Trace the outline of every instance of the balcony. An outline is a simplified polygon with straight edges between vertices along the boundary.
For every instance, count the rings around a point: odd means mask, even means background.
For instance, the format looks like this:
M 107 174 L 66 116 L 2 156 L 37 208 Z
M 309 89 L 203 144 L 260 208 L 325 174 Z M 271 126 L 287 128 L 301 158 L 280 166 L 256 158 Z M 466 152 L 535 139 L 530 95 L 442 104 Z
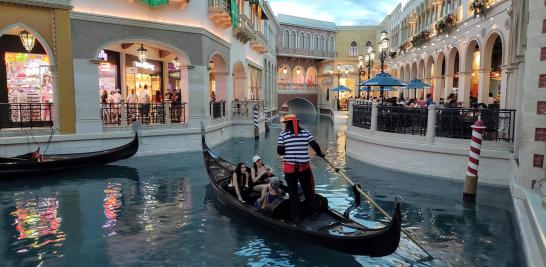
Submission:
M 307 58 L 329 59 L 334 58 L 335 58 L 337 53 L 333 51 L 321 51 L 305 49 L 297 48 L 279 48 L 277 53 L 281 56 L 299 56 Z
M 317 84 L 295 83 L 279 83 L 277 86 L 277 94 L 317 94 L 319 91 L 319 85 Z
M 228 0 L 208 0 L 208 16 L 211 21 L 217 26 L 224 29 L 229 27 L 232 25 L 231 20 L 231 12 L 228 6 Z
M 234 30 L 234 35 L 237 39 L 246 44 L 247 43 L 251 40 L 257 39 L 256 38 L 253 23 L 245 16 L 247 15 L 240 15 L 238 19 L 238 25 L 235 31 Z
M 234 119 L 242 120 L 253 119 L 254 113 L 254 107 L 257 106 L 258 108 L 258 117 L 262 117 L 266 108 L 265 107 L 265 102 L 261 100 L 246 100 L 244 101 L 236 100 L 232 102 L 232 112 Z
M 262 33 L 258 31 L 255 31 L 255 33 L 256 39 L 251 40 L 250 43 L 250 47 L 255 51 L 260 54 L 266 53 L 268 52 L 268 48 L 264 37 Z
M 111 103 L 105 104 L 101 104 L 101 118 L 104 126 L 107 127 L 124 126 L 131 125 L 133 122 L 138 121 L 143 125 L 159 125 L 182 124 L 186 124 L 186 103 L 167 102 L 147 104 L 131 103 L 126 103 L 122 102 L 118 104 Z

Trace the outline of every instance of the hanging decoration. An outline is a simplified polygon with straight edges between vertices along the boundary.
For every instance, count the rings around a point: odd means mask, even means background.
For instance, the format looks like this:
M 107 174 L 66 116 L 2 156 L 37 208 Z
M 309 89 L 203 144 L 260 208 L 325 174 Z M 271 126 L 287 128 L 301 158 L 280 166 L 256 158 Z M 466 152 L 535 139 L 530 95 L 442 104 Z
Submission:
M 238 6 L 236 0 L 230 0 L 231 2 L 231 6 L 230 4 L 231 10 L 231 17 L 232 27 L 234 31 L 238 26 L 238 15 L 239 11 L 238 10 Z
M 473 12 L 474 17 L 476 17 L 483 16 L 485 19 L 486 11 L 485 13 L 487 5 L 489 2 L 489 0 L 474 0 L 470 5 L 469 9 Z
M 23 31 L 19 33 L 20 41 L 21 39 L 22 44 L 27 51 L 28 52 L 30 53 L 34 47 L 35 43 L 35 37 L 29 32 L 25 30 L 23 30 Z
M 162 6 L 169 4 L 169 0 L 139 0 L 140 2 L 153 8 L 159 7 Z
M 143 44 L 141 44 L 141 47 L 137 50 L 138 56 L 139 61 L 143 63 L 146 62 L 147 58 L 147 48 L 146 50 L 143 46 Z
M 435 30 L 439 33 L 443 33 L 449 31 L 455 26 L 456 20 L 455 16 L 451 14 L 449 14 L 439 20 L 435 25 Z
M 419 47 L 426 43 L 430 38 L 430 32 L 426 30 L 423 31 L 413 37 L 411 41 L 412 47 Z

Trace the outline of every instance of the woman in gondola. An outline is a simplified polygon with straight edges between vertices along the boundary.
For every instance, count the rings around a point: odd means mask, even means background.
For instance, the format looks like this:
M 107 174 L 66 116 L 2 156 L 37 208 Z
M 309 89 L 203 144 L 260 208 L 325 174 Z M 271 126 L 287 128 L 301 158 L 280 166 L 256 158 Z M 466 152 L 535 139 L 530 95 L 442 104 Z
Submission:
M 253 191 L 258 192 L 262 192 L 264 188 L 268 187 L 267 183 L 269 183 L 268 178 L 272 176 L 272 172 L 270 167 L 266 166 L 258 155 L 255 155 L 252 160 L 253 162 L 253 167 L 251 170 L 252 183 L 252 187 Z
M 237 164 L 236 168 L 232 176 L 231 182 L 228 186 L 232 192 L 234 192 L 238 199 L 243 202 L 247 199 L 248 194 L 249 190 L 249 182 L 250 178 L 245 164 L 241 162 L 241 163 Z

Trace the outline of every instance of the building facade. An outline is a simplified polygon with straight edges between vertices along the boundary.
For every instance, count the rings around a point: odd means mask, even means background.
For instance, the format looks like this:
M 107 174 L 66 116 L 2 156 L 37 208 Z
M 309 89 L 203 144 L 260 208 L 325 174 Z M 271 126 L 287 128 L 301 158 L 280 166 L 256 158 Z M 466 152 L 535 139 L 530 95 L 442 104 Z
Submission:
M 276 115 L 276 40 L 278 24 L 267 1 L 192 1 L 184 0 L 168 1 L 159 6 L 145 1 L 107 0 L 90 1 L 84 0 L 33 1 L 44 2 L 44 7 L 23 5 L 28 1 L 12 1 L 8 4 L 1 3 L 2 14 L 14 14 L 13 18 L 2 16 L 0 28 L 15 43 L 22 44 L 15 36 L 24 29 L 34 34 L 37 40 L 36 53 L 48 54 L 50 64 L 57 67 L 52 75 L 52 100 L 36 99 L 36 104 L 49 104 L 34 116 L 42 124 L 33 125 L 31 134 L 47 132 L 52 123 L 54 131 L 50 149 L 58 153 L 84 149 L 93 150 L 121 143 L 135 125 L 142 125 L 144 139 L 141 154 L 149 154 L 199 149 L 199 142 L 194 142 L 189 146 L 178 146 L 181 137 L 190 138 L 197 133 L 203 121 L 208 131 L 219 142 L 235 136 L 253 136 L 252 109 L 257 106 L 260 112 L 261 130 L 266 116 Z M 29 130 L 10 131 L 21 137 L 9 141 L 13 152 L 23 149 Z M 27 57 L 35 59 L 39 71 L 48 60 L 34 55 L 34 49 Z M 12 82 L 7 91 L 23 91 L 23 87 Z M 49 140 L 46 136 L 38 136 L 37 143 Z M 23 56 L 15 55 L 13 60 L 18 63 Z M 18 96 L 19 104 L 30 101 Z M 36 15 L 44 18 L 37 25 Z M 23 8 L 35 10 L 31 12 L 20 10 Z M 21 125 L 11 123 L 11 129 Z M 50 21 L 46 28 L 42 21 Z M 54 114 L 48 117 L 46 112 Z

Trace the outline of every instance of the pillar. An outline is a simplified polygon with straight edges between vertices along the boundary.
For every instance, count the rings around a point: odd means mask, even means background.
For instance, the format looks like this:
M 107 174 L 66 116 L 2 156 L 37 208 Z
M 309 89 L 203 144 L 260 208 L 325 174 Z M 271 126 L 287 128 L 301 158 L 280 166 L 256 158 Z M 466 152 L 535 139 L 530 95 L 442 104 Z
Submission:
M 209 109 L 208 102 L 208 90 L 204 90 L 203 88 L 208 88 L 208 73 L 207 66 L 196 66 L 189 69 L 188 80 L 188 91 L 189 99 L 187 102 L 189 106 L 187 107 L 188 117 L 188 124 L 190 128 L 200 128 L 201 120 L 208 124 L 209 120 L 208 109 Z
M 446 99 L 453 91 L 453 85 L 454 75 L 452 74 L 450 75 L 445 75 L 444 78 L 444 95 Z
M 124 52 L 120 52 L 120 87 L 123 98 L 123 99 L 127 99 L 127 94 L 128 96 L 129 92 L 127 92 L 126 78 L 126 53 Z
M 469 107 L 470 95 L 471 80 L 472 80 L 471 72 L 460 72 L 459 75 L 459 79 L 458 98 L 458 102 L 462 102 L 464 106 L 465 107 Z
M 433 101 L 434 103 L 438 103 L 440 98 L 442 97 L 443 89 L 444 86 L 443 81 L 441 76 L 437 76 L 433 78 L 434 80 L 433 97 Z M 445 94 L 443 96 L 444 98 L 447 97 Z
M 433 104 L 428 106 L 428 111 L 427 126 L 427 130 L 425 139 L 427 143 L 434 143 L 436 124 L 436 105 Z
M 52 117 L 53 123 L 53 129 L 56 131 L 60 131 L 60 119 L 61 121 L 59 110 L 59 102 L 60 98 L 59 93 L 59 87 L 57 71 L 57 67 L 55 66 L 50 66 L 49 69 L 50 74 L 51 78 L 51 87 L 53 88 L 52 93 L 52 100 L 53 104 L 52 109 L 50 112 L 50 116 Z
M 378 103 L 372 103 L 371 123 L 370 128 L 371 132 L 374 133 L 377 131 L 378 115 Z
M 500 108 L 502 109 L 506 109 L 508 105 L 507 104 L 508 85 L 509 81 L 509 77 L 512 73 L 508 71 L 508 66 L 502 66 L 501 68 L 502 72 L 501 81 L 501 87 L 500 104 Z
M 489 94 L 490 80 L 490 70 L 488 69 L 480 69 L 479 72 L 479 78 L 478 99 L 478 103 L 487 103 L 488 98 Z

